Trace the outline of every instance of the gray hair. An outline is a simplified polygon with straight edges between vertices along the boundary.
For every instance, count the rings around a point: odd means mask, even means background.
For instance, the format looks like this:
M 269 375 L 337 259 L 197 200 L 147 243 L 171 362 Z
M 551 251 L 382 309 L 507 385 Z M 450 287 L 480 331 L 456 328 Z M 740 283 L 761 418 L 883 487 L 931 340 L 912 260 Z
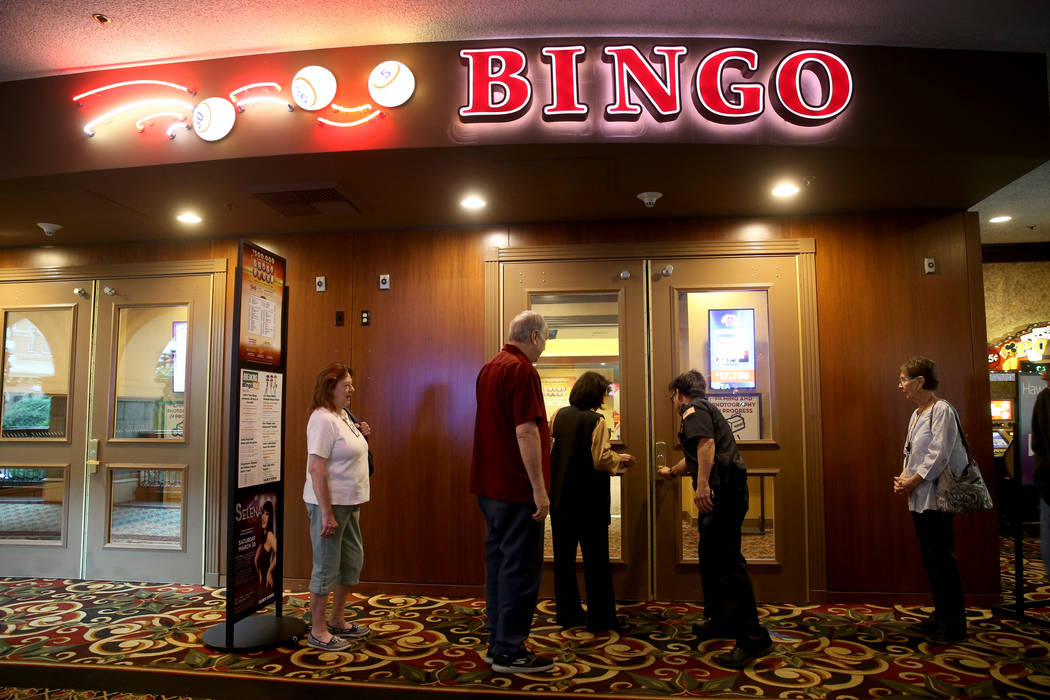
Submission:
M 530 341 L 532 331 L 538 331 L 545 336 L 547 332 L 548 326 L 543 316 L 537 312 L 529 310 L 525 310 L 516 315 L 510 324 L 509 328 L 508 337 L 510 341 L 520 343 L 526 343 Z

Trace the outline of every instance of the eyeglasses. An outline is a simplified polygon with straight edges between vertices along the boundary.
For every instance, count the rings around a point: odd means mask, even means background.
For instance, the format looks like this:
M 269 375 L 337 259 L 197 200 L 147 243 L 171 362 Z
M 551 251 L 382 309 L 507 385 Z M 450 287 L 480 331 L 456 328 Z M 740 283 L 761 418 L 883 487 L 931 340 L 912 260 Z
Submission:
M 898 386 L 902 386 L 907 382 L 917 378 L 918 377 L 899 377 L 898 382 Z

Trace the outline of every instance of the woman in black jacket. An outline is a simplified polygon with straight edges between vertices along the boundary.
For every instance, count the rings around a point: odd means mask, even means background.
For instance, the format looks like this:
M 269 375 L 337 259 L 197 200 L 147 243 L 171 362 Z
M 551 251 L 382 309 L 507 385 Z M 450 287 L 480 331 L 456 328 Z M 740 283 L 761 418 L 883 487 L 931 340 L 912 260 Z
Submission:
M 622 474 L 635 460 L 631 455 L 612 452 L 609 442 L 609 434 L 604 417 L 596 411 L 602 403 L 611 382 L 596 372 L 588 371 L 578 378 L 570 394 L 570 405 L 558 410 L 551 419 L 552 450 L 551 459 L 551 515 L 554 558 L 557 623 L 566 628 L 586 623 L 589 630 L 598 633 L 618 628 L 609 557 L 610 476 Z M 583 611 L 576 576 L 576 558 L 577 544 L 582 549 L 587 597 L 587 613 Z

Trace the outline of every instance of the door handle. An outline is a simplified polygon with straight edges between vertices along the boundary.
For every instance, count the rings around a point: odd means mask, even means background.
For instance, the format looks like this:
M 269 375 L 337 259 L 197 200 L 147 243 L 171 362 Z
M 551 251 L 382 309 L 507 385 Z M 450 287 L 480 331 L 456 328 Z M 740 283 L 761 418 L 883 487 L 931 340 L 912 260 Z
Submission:
M 98 460 L 98 439 L 92 439 L 88 441 L 85 463 L 89 474 L 96 474 L 98 471 L 98 467 L 106 462 Z
M 664 480 L 658 479 L 656 475 L 660 469 L 666 466 L 666 452 L 667 446 L 666 442 L 659 441 L 654 443 L 654 466 L 653 477 L 658 483 Z

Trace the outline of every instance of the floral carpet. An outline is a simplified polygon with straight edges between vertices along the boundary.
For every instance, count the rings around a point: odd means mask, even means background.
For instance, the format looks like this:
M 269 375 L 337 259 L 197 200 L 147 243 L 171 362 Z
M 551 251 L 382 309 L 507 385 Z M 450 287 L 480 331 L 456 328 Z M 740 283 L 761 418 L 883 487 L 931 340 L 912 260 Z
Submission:
M 239 696 L 266 678 L 279 685 L 282 696 L 314 694 L 333 685 L 362 697 L 379 697 L 383 691 L 466 691 L 510 697 L 539 692 L 564 696 L 637 697 L 672 695 L 681 697 L 826 698 L 948 697 L 1033 699 L 1050 697 L 1050 628 L 995 617 L 987 610 L 970 608 L 970 639 L 959 645 L 936 648 L 908 628 L 929 611 L 915 606 L 830 605 L 762 605 L 760 612 L 775 639 L 774 653 L 742 671 L 721 667 L 711 658 L 732 643 L 715 639 L 698 646 L 689 623 L 700 618 L 701 609 L 694 604 L 649 602 L 620 606 L 627 625 L 620 633 L 594 635 L 581 628 L 563 630 L 555 624 L 552 601 L 540 601 L 530 641 L 536 651 L 554 656 L 557 666 L 550 672 L 524 676 L 494 674 L 480 658 L 486 649 L 484 600 L 381 595 L 353 599 L 353 617 L 371 632 L 344 652 L 320 652 L 297 640 L 271 650 L 241 654 L 218 652 L 200 644 L 201 633 L 224 618 L 223 590 L 204 587 L 61 580 L 0 578 L 0 686 L 40 687 L 75 677 L 84 686 L 218 697 Z M 287 594 L 285 613 L 306 619 L 306 594 Z M 102 671 L 120 671 L 91 686 Z

